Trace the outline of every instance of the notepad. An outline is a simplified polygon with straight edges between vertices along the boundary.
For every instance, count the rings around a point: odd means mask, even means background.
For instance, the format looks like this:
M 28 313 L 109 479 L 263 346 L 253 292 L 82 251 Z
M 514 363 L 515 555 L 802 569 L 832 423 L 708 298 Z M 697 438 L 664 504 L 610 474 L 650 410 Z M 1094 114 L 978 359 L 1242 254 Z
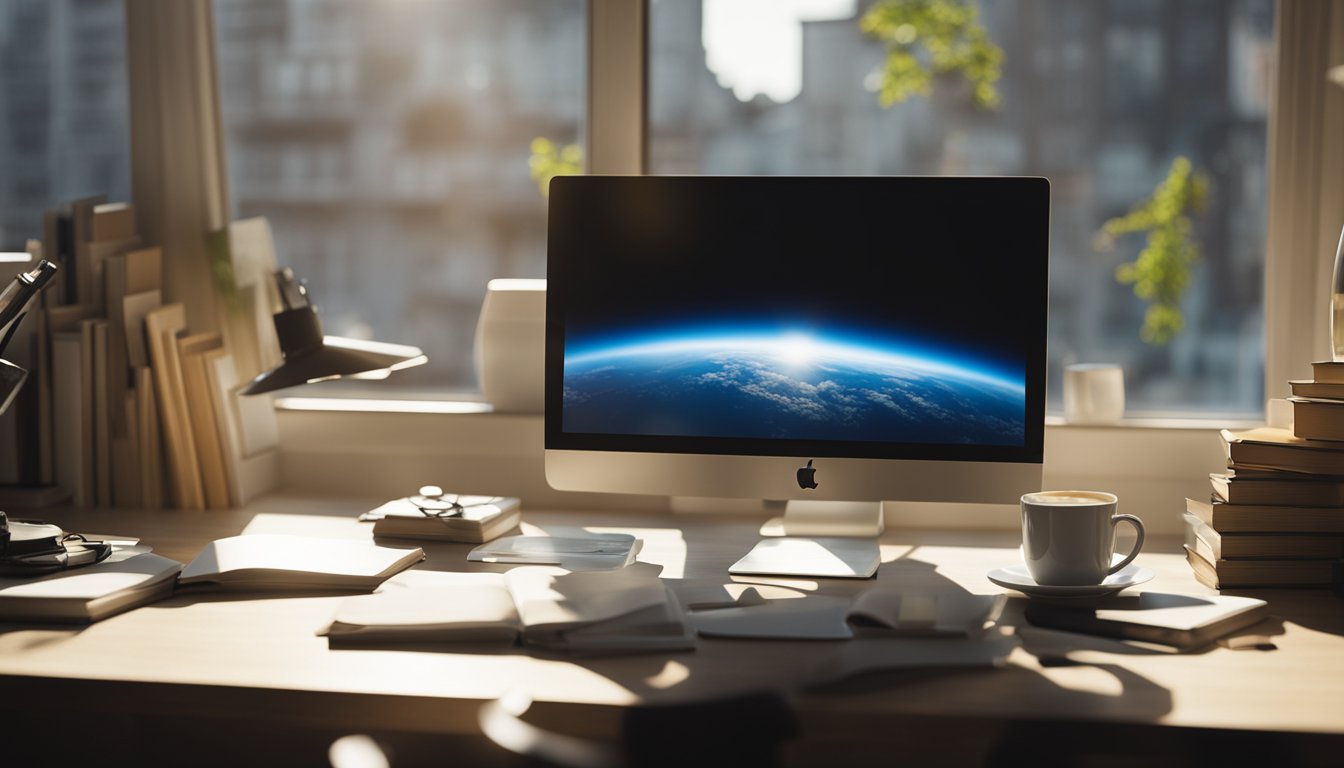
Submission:
M 403 549 L 380 546 L 367 541 L 270 534 L 253 534 L 220 539 L 210 543 L 182 572 L 180 581 L 182 585 L 202 584 L 248 590 L 370 591 L 392 575 L 423 559 L 424 555 L 420 548 Z
M 1255 598 L 1227 595 L 1192 596 L 1143 591 L 1138 595 L 1122 595 L 1081 606 L 1036 602 L 1029 602 L 1024 611 L 1025 618 L 1033 625 L 1095 635 L 1151 642 L 1187 649 L 1206 645 L 1223 636 L 1261 621 L 1267 614 L 1267 602 Z
M 582 535 L 564 536 L 521 535 L 504 537 L 474 548 L 468 555 L 468 561 L 491 563 L 541 565 L 555 565 L 571 571 L 616 569 L 631 565 L 642 548 L 642 540 L 628 534 L 614 533 L 587 533 Z
M 98 621 L 129 609 L 161 600 L 172 593 L 177 575 L 182 568 L 181 563 L 147 552 L 122 549 L 101 562 L 32 578 L 0 578 L 0 621 L 43 621 L 69 623 L 86 623 Z

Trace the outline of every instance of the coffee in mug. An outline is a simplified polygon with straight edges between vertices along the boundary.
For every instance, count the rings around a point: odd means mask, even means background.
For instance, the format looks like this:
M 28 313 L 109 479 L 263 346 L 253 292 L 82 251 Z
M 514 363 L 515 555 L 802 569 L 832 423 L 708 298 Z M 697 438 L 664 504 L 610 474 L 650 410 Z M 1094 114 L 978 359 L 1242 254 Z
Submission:
M 1112 493 L 1068 490 L 1029 493 L 1021 497 L 1024 560 L 1033 579 L 1040 585 L 1065 586 L 1095 585 L 1127 565 L 1138 555 L 1144 541 L 1144 526 L 1137 516 L 1116 513 L 1118 498 Z M 1115 545 L 1115 526 L 1120 522 L 1129 522 L 1136 529 L 1137 537 L 1132 549 L 1124 559 L 1112 566 L 1112 555 Z

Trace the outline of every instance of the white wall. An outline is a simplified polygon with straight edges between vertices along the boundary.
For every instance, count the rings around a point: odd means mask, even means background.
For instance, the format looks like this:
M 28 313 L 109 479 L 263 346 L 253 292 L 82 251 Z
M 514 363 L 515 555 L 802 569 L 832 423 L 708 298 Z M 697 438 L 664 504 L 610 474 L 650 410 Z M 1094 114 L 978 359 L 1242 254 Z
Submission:
M 425 483 L 449 489 L 520 496 L 532 508 L 667 509 L 667 498 L 557 492 L 548 487 L 544 478 L 542 418 L 538 415 L 482 413 L 380 413 L 280 410 L 283 487 L 296 492 L 387 498 L 409 494 Z M 1209 495 L 1208 473 L 1223 468 L 1223 451 L 1216 425 L 1193 424 L 1177 427 L 1105 427 L 1047 426 L 1043 486 L 1052 489 L 1074 488 L 1112 491 L 1121 497 L 1121 510 L 1141 516 L 1151 534 L 1178 534 L 1185 496 L 1204 498 Z M 1013 528 L 1018 525 L 1015 499 L 1001 505 L 887 504 L 887 526 Z

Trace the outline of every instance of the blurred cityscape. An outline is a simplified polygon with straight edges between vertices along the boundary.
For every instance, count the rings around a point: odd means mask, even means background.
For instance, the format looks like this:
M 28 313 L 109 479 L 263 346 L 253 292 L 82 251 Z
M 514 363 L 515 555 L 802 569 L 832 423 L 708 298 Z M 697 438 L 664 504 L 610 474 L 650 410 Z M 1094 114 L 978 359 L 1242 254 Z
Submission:
M 1075 362 L 1110 362 L 1124 365 L 1129 411 L 1251 413 L 1263 409 L 1263 277 L 1266 218 L 1265 183 L 1266 120 L 1272 61 L 1273 0 L 979 0 L 981 20 L 1005 56 L 997 111 L 977 109 L 959 79 L 939 76 L 931 93 L 884 109 L 878 104 L 873 73 L 885 58 L 883 45 L 860 34 L 857 18 L 870 4 L 861 2 L 838 18 L 802 21 L 801 88 L 796 98 L 779 104 L 761 95 L 745 103 L 734 95 L 724 73 L 707 69 L 704 28 L 706 3 L 654 0 L 651 9 L 649 168 L 653 173 L 1041 175 L 1052 181 L 1049 373 L 1051 408 L 1058 411 L 1063 366 Z M 1143 236 L 1122 239 L 1113 253 L 1096 253 L 1092 241 L 1101 224 L 1149 196 L 1179 154 L 1187 156 L 1211 178 L 1211 204 L 1194 222 L 1203 257 L 1183 306 L 1187 326 L 1167 348 L 1140 342 L 1144 305 L 1112 277 L 1117 264 L 1135 258 Z
M 238 217 L 265 216 L 272 222 L 280 260 L 308 282 L 328 333 L 420 345 L 430 364 L 398 374 L 384 385 L 473 389 L 472 342 L 486 283 L 493 277 L 544 277 L 546 204 L 528 172 L 531 139 L 542 135 L 567 144 L 579 141 L 585 106 L 585 17 L 583 0 L 215 0 L 217 51 L 231 191 Z
M 1074 361 L 1124 364 L 1131 411 L 1255 412 L 1262 407 L 1266 119 L 1272 55 L 1273 0 L 980 0 L 981 19 L 1004 54 L 998 111 L 975 109 L 956 78 L 938 78 L 933 94 L 881 109 L 872 87 L 884 48 L 860 34 L 856 18 L 869 4 L 859 1 L 844 17 L 801 22 L 801 86 L 796 97 L 778 103 L 761 95 L 743 102 L 706 62 L 704 4 L 692 0 L 653 0 L 650 24 L 649 170 L 660 173 L 1031 174 L 1053 182 L 1050 392 L 1057 410 L 1062 367 Z M 279 260 L 307 280 L 330 333 L 421 345 L 432 361 L 384 384 L 465 389 L 475 386 L 470 354 L 477 313 L 489 278 L 544 275 L 546 206 L 527 172 L 531 139 L 578 142 L 585 117 L 586 4 L 581 0 L 215 0 L 217 48 L 231 196 L 236 217 L 267 216 L 275 227 Z M 124 37 L 121 0 L 4 0 L 0 13 L 0 248 L 17 249 L 39 232 L 41 210 L 57 202 L 95 192 L 130 199 Z M 1186 155 L 1211 178 L 1211 205 L 1195 222 L 1203 257 L 1184 305 L 1187 328 L 1166 348 L 1140 342 L 1143 304 L 1112 278 L 1115 265 L 1134 258 L 1143 238 L 1131 236 L 1112 253 L 1095 253 L 1092 240 L 1100 225 L 1149 195 L 1177 155 Z
M 123 0 L 5 0 L 0 3 L 0 251 L 23 251 L 26 240 L 42 236 L 42 212 L 52 206 L 88 195 L 106 193 L 113 201 L 130 199 L 130 156 Z

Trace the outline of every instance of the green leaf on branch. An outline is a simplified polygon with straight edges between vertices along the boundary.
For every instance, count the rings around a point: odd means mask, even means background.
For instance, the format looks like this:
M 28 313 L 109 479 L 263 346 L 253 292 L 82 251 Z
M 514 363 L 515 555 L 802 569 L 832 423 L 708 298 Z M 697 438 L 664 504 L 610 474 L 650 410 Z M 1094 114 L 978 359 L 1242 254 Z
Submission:
M 887 51 L 877 98 L 883 107 L 890 107 L 915 95 L 928 95 L 931 91 L 934 74 L 959 72 L 969 82 L 974 103 L 982 109 L 995 109 L 1000 100 L 995 84 L 1001 78 L 1002 50 L 992 42 L 978 17 L 978 9 L 965 0 L 877 0 L 859 20 L 862 33 L 885 43 Z
M 1135 206 L 1128 214 L 1105 221 L 1096 238 L 1097 249 L 1109 250 L 1120 237 L 1131 234 L 1146 233 L 1146 244 L 1134 261 L 1121 264 L 1115 269 L 1115 278 L 1119 283 L 1132 286 L 1134 295 L 1149 304 L 1140 336 L 1146 342 L 1159 345 L 1167 344 L 1183 328 L 1183 318 L 1179 304 L 1191 282 L 1193 265 L 1199 258 L 1199 248 L 1193 237 L 1190 215 L 1203 210 L 1207 202 L 1209 183 L 1205 174 L 1195 171 L 1187 157 L 1176 157 L 1167 176 L 1155 189 L 1151 197 Z
M 543 137 L 537 137 L 531 143 L 531 155 L 529 161 L 529 166 L 532 180 L 536 183 L 543 197 L 548 196 L 550 182 L 554 177 L 564 175 L 579 175 L 583 173 L 583 154 L 581 146 L 577 144 L 570 144 L 562 147 L 551 140 Z

